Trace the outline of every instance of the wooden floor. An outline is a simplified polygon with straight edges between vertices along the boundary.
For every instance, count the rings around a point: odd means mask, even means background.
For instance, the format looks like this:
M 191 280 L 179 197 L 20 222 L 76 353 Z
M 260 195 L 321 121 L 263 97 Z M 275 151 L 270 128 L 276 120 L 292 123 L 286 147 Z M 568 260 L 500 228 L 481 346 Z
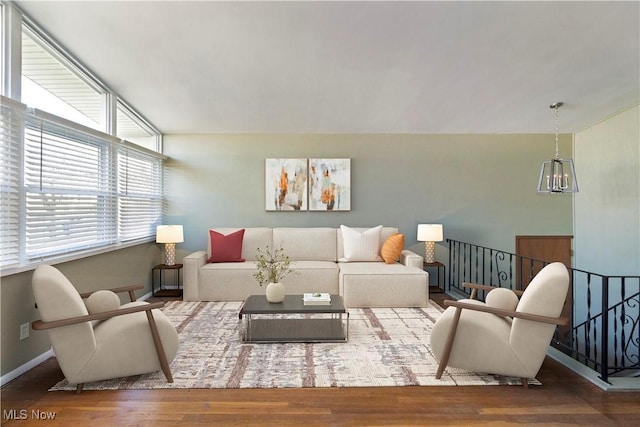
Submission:
M 543 385 L 527 389 L 517 386 L 471 386 L 314 389 L 254 389 L 86 391 L 79 395 L 69 392 L 47 392 L 48 388 L 63 378 L 55 359 L 50 359 L 7 385 L 1 391 L 2 425 L 29 426 L 189 426 L 232 425 L 239 426 L 262 425 L 285 426 L 289 425 L 324 426 L 395 426 L 399 425 L 456 426 L 486 425 L 491 426 L 524 425 L 549 426 L 640 426 L 640 393 L 604 392 L 554 361 L 547 358 L 538 376 Z M 443 299 L 443 294 L 431 296 L 436 301 Z

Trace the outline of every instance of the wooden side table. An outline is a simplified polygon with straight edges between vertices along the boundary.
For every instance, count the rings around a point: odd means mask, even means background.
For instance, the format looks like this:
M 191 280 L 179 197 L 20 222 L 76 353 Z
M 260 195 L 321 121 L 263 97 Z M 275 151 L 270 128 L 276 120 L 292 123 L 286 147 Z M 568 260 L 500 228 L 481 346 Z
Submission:
M 443 274 L 443 280 L 446 281 L 446 274 L 445 265 L 440 262 L 437 261 L 433 262 L 423 262 L 423 269 L 426 270 L 429 268 L 437 268 L 437 291 L 433 291 L 433 293 L 443 293 L 445 290 L 445 282 L 443 282 L 442 288 L 440 285 L 441 281 L 440 280 L 440 271 L 442 268 Z
M 183 292 L 181 281 L 180 272 L 183 267 L 183 264 L 168 265 L 160 264 L 152 268 L 152 292 L 154 297 L 181 297 Z M 165 273 L 173 272 L 173 279 L 171 283 L 165 283 L 166 277 L 162 278 Z

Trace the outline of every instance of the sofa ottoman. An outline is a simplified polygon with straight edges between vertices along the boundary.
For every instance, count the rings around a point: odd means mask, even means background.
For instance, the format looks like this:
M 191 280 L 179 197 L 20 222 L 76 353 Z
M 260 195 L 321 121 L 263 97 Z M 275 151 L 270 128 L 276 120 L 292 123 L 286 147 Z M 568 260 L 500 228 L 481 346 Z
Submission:
M 408 267 L 398 263 L 392 264 L 365 262 L 350 262 L 348 263 L 340 263 L 339 286 L 340 294 L 344 299 L 345 306 L 350 307 L 423 307 L 428 305 L 428 290 L 425 278 L 425 271 L 416 267 Z

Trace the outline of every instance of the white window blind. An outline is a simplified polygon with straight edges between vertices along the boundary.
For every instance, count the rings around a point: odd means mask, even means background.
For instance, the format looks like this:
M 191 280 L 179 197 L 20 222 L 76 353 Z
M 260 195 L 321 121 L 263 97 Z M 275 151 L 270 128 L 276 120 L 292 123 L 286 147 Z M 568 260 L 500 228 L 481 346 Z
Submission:
M 2 148 L 1 152 L 2 170 L 2 256 L 0 264 L 2 268 L 19 263 L 23 264 L 149 238 L 155 235 L 155 226 L 162 220 L 162 164 L 164 156 L 133 144 L 38 110 L 23 112 L 24 120 L 20 115 L 20 109 L 9 105 L 6 98 L 2 98 Z M 11 101 L 23 109 L 22 104 Z
M 21 199 L 22 142 L 24 125 L 24 106 L 7 98 L 2 97 L 0 107 L 0 134 L 1 138 L 0 153 L 0 266 L 13 266 L 20 263 L 20 239 L 21 217 L 20 213 Z
M 77 128 L 63 125 L 40 115 L 27 115 L 25 130 L 25 168 L 24 172 L 26 197 L 26 255 L 29 260 L 111 244 L 117 242 L 117 231 L 116 226 L 117 196 L 115 192 L 115 177 L 112 171 L 114 161 L 111 147 L 118 141 L 109 137 L 94 136 Z
M 148 236 L 155 234 L 155 227 L 160 221 L 162 213 L 162 161 L 127 144 L 118 150 L 118 184 L 119 206 L 119 230 L 121 242 Z

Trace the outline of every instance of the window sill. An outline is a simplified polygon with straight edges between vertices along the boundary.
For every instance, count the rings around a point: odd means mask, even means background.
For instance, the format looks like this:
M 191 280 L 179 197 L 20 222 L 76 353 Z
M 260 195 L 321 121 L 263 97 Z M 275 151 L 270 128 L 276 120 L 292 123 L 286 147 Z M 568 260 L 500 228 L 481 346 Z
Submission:
M 0 277 L 3 277 L 17 274 L 33 270 L 38 266 L 44 264 L 54 265 L 77 260 L 89 257 L 103 254 L 143 244 L 146 243 L 155 242 L 155 237 L 151 235 L 150 237 L 139 239 L 124 243 L 83 251 L 75 252 L 71 254 L 50 257 L 37 261 L 32 261 L 23 265 L 4 268 L 0 270 Z

